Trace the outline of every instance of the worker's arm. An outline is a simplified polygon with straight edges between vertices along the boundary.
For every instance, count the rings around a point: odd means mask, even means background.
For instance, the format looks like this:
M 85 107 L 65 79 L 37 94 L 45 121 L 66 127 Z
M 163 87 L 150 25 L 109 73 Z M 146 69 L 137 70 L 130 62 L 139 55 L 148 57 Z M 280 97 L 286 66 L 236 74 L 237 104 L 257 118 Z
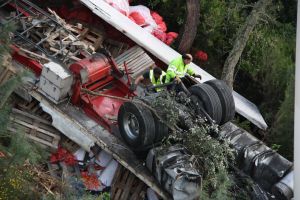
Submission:
M 176 61 L 177 63 L 176 59 L 172 61 L 171 61 L 170 65 L 168 67 L 166 74 L 166 79 L 165 83 L 169 83 L 170 81 L 176 77 L 176 70 L 177 72 Z
M 168 68 L 166 75 L 166 82 L 164 83 L 168 83 L 176 77 L 176 72 L 175 74 L 176 70 L 170 69 Z
M 150 79 L 150 74 L 148 70 L 147 72 L 146 72 L 142 75 L 136 78 L 134 82 L 130 87 L 131 92 L 132 91 L 136 90 L 137 85 L 142 82 L 142 81 L 146 79 Z
M 188 67 L 187 72 L 189 75 L 194 77 L 197 78 L 201 79 L 202 78 L 201 75 L 195 73 L 193 69 L 189 66 Z
M 144 76 L 142 75 L 137 78 L 135 80 L 134 84 L 137 85 L 142 81 L 144 80 Z
M 187 68 L 187 72 L 190 76 L 194 76 L 195 74 L 194 70 L 192 69 L 190 65 L 189 64 Z

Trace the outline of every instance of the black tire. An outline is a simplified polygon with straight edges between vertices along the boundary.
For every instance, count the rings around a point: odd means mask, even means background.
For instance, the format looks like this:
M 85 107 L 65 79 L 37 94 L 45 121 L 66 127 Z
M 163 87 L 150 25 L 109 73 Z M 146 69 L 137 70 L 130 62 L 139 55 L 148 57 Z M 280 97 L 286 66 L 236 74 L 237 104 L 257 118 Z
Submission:
M 220 101 L 218 96 L 214 89 L 210 86 L 206 84 L 196 84 L 189 88 L 189 90 L 191 93 L 191 94 L 196 96 L 201 103 L 204 109 L 214 121 L 218 124 L 221 122 L 222 113 L 222 109 Z
M 220 124 L 222 125 L 223 124 L 233 119 L 235 114 L 235 106 L 234 99 L 232 94 L 232 90 L 228 87 L 224 81 L 215 79 L 217 80 L 211 80 L 204 83 L 209 85 L 214 89 L 218 96 L 220 100 L 222 108 L 222 116 Z
M 155 123 L 151 111 L 139 104 L 130 102 L 126 102 L 119 108 L 118 118 L 118 122 L 120 133 L 122 137 L 128 145 L 134 149 L 142 149 L 147 146 L 148 146 L 154 142 L 155 134 Z
M 169 129 L 167 125 L 160 121 L 161 120 L 157 118 L 159 117 L 154 116 L 155 128 L 155 137 L 154 141 L 156 142 L 160 142 L 164 139 L 163 138 L 168 136 L 168 133 Z

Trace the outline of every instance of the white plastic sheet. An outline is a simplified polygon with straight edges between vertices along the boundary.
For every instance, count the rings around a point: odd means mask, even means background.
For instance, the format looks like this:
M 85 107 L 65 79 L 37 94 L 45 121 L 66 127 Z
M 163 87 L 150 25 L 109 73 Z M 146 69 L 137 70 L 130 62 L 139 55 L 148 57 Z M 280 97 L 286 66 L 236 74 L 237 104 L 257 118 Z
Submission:
M 156 194 L 151 188 L 147 188 L 147 199 L 150 200 L 159 200 L 158 196 Z
M 95 164 L 96 162 L 99 166 L 103 167 L 107 167 L 111 160 L 112 160 L 112 156 L 113 155 L 109 154 L 103 150 L 96 156 L 95 160 Z
M 83 163 L 86 152 L 83 148 L 78 149 L 74 154 L 73 154 L 78 162 L 79 165 L 83 165 L 85 163 Z
M 157 28 L 157 24 L 156 23 L 152 17 L 150 11 L 150 9 L 145 6 L 141 5 L 137 5 L 139 6 L 130 6 L 129 9 L 129 13 L 136 12 L 138 12 L 145 20 L 145 25 L 143 27 L 149 32 L 150 32 L 154 31 L 152 30 Z
M 102 184 L 104 184 L 104 185 L 109 187 L 110 186 L 111 186 L 112 181 L 114 177 L 116 170 L 118 166 L 118 164 L 115 160 L 111 160 L 106 168 L 104 169 L 99 178 Z

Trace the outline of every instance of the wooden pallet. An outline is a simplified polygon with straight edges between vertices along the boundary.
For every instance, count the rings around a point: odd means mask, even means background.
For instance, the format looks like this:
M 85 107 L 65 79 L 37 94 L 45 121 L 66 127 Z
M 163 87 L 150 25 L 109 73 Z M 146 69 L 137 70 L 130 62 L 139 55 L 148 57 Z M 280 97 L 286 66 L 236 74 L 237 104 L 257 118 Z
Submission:
M 44 112 L 40 106 L 38 101 L 34 99 L 30 102 L 27 102 L 22 100 L 17 102 L 16 106 L 15 106 L 17 109 L 35 116 L 37 116 L 44 120 L 48 121 L 48 124 L 52 126 L 52 117 L 48 113 Z M 59 142 L 61 146 L 73 153 L 77 151 L 80 147 L 80 146 L 62 134 L 60 132 L 60 142 Z M 57 132 L 58 130 L 53 127 Z
M 21 101 L 17 103 L 16 108 L 25 112 L 29 113 L 33 115 L 38 116 L 43 119 L 48 121 L 50 123 L 52 120 L 51 116 L 48 113 L 44 112 L 40 106 L 38 101 L 34 99 L 31 102 Z
M 42 119 L 38 116 L 33 115 L 29 113 L 13 108 L 12 111 L 10 118 L 10 122 L 8 126 L 8 130 L 14 133 L 18 132 L 20 130 L 24 131 L 26 133 L 25 136 L 42 145 L 42 146 L 46 146 L 52 148 L 52 149 L 56 149 L 58 148 L 58 144 L 60 140 L 60 135 L 61 133 L 56 129 L 55 129 L 49 121 Z
M 87 28 L 85 28 L 79 32 L 80 38 L 83 41 L 88 44 L 93 46 L 95 51 L 102 45 L 104 38 L 104 33 L 102 33 L 100 34 L 90 30 Z
M 112 183 L 111 192 L 111 199 L 114 200 L 120 200 L 118 199 L 127 200 L 135 200 L 144 199 L 146 192 L 147 187 L 144 182 L 143 182 L 128 170 L 123 167 L 123 166 L 119 165 L 118 167 Z

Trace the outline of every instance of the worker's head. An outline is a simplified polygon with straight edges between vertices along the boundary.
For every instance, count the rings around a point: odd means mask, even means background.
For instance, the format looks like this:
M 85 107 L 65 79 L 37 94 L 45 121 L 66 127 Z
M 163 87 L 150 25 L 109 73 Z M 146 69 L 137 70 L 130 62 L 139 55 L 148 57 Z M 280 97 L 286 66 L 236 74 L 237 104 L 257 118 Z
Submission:
M 193 59 L 193 58 L 191 54 L 185 54 L 182 56 L 184 64 L 186 65 L 191 63 Z
M 157 79 L 161 76 L 162 72 L 161 68 L 157 67 L 156 66 L 153 70 L 153 72 L 155 79 Z

